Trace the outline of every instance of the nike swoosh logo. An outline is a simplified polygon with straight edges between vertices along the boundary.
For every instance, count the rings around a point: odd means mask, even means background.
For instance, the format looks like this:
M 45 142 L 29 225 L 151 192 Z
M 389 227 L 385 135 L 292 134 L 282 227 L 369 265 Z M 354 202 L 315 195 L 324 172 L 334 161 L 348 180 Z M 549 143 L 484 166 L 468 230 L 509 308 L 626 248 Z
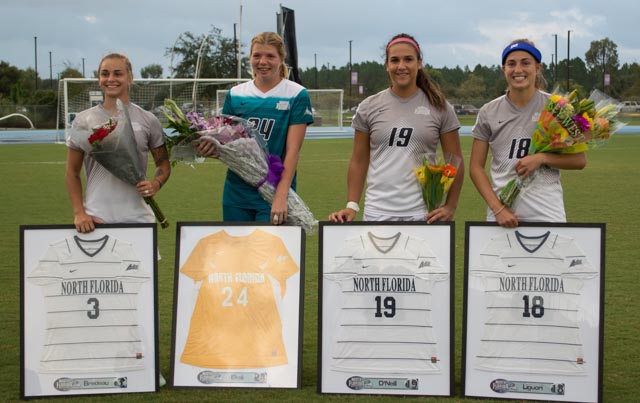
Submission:
M 77 271 L 79 269 L 73 269 L 69 270 L 69 273 L 73 273 Z
M 515 266 L 515 264 L 509 264 L 506 266 L 510 268 Z

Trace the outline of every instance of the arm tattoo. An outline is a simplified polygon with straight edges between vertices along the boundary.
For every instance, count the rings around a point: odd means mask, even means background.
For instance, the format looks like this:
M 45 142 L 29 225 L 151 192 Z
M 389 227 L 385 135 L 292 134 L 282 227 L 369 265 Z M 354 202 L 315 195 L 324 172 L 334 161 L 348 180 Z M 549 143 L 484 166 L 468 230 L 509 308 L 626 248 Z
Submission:
M 154 159 L 155 165 L 159 165 L 163 162 L 169 160 L 167 148 L 164 145 L 151 149 L 151 153 Z

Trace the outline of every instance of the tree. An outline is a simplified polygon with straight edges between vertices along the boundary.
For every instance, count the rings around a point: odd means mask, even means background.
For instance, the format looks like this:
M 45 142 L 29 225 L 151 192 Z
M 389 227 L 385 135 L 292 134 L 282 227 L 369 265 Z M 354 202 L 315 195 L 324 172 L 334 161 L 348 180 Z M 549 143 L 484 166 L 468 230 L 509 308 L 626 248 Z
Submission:
M 616 72 L 619 67 L 619 59 L 616 44 L 608 38 L 597 41 L 592 41 L 589 49 L 585 54 L 585 61 L 587 68 L 590 72 L 595 71 L 600 72 L 604 71 L 609 72 Z
M 600 81 L 601 87 L 605 92 L 605 86 L 604 75 L 607 74 L 612 75 L 618 72 L 619 65 L 619 61 L 616 44 L 608 38 L 605 38 L 598 41 L 592 41 L 589 49 L 585 54 L 585 60 L 587 68 L 592 78 L 596 82 Z
M 478 75 L 474 73 L 470 73 L 465 81 L 462 83 L 457 92 L 458 98 L 459 100 L 470 101 L 476 99 L 481 99 L 486 91 L 486 86 L 483 78 Z
M 627 64 L 625 63 L 620 69 L 618 73 L 611 78 L 612 90 L 612 94 L 619 99 L 636 100 L 640 100 L 640 65 L 637 63 Z
M 200 64 L 199 78 L 237 78 L 237 64 L 236 51 L 233 39 L 221 36 L 221 29 L 214 27 L 213 26 L 209 33 L 197 36 L 190 32 L 186 32 L 180 35 L 179 39 L 174 47 L 168 48 L 165 53 L 166 56 L 176 55 L 180 57 L 180 61 L 171 73 L 174 77 L 181 78 L 191 78 L 195 77 L 195 70 L 201 46 L 202 52 Z M 241 74 L 244 78 L 249 76 L 247 68 L 248 62 L 248 58 L 243 58 L 241 65 Z
M 142 78 L 161 78 L 163 73 L 163 70 L 160 64 L 151 64 L 142 68 L 140 72 Z
M 83 78 L 82 73 L 68 64 L 66 64 L 66 68 L 59 74 L 60 80 L 67 78 Z M 84 88 L 81 86 L 70 86 L 68 89 L 68 93 L 69 99 L 83 92 Z
M 14 84 L 11 87 L 9 96 L 11 101 L 15 104 L 20 105 L 24 105 L 27 97 L 27 92 L 22 85 L 22 81 L 19 81 Z
M 60 79 L 69 78 L 83 78 L 83 76 L 81 72 L 74 68 L 69 66 L 67 66 L 60 74 Z
M 11 65 L 7 62 L 1 61 L 0 64 L 0 99 L 9 97 L 11 94 L 13 85 L 18 82 L 22 75 L 21 70 L 16 67 Z

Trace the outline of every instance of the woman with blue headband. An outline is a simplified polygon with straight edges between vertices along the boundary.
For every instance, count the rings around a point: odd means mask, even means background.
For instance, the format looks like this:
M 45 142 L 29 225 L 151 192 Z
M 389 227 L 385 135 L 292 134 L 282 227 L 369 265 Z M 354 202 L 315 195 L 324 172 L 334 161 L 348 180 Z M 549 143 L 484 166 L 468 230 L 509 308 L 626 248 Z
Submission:
M 479 112 L 476 122 L 472 130 L 473 142 L 470 163 L 470 176 L 477 189 L 488 205 L 487 214 L 487 221 L 494 221 L 504 227 L 516 227 L 521 222 L 566 222 L 562 187 L 560 181 L 560 169 L 583 169 L 587 163 L 584 153 L 572 154 L 529 153 L 531 138 L 539 116 L 550 95 L 544 91 L 545 81 L 542 75 L 541 53 L 532 42 L 526 39 L 519 39 L 510 43 L 502 53 L 502 68 L 508 87 L 505 94 L 484 105 Z M 500 201 L 498 196 L 503 188 L 516 176 L 532 181 L 520 194 L 511 208 L 504 206 Z M 490 168 L 491 182 L 485 170 L 489 149 L 492 155 Z M 535 176 L 529 176 L 536 170 Z

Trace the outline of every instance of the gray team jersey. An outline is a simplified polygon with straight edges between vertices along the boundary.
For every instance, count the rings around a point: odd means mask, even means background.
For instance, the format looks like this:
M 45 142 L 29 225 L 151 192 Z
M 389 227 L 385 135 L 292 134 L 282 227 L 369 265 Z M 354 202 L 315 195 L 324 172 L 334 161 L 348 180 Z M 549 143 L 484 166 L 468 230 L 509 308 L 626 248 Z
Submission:
M 370 160 L 367 177 L 364 214 L 379 216 L 412 217 L 426 214 L 426 207 L 421 195 L 420 188 L 413 169 L 420 164 L 425 153 L 436 153 L 441 135 L 458 129 L 460 125 L 451 105 L 440 111 L 431 105 L 423 91 L 419 90 L 408 99 L 399 98 L 390 89 L 386 89 L 364 100 L 360 105 L 353 119 L 352 126 L 355 130 L 368 134 L 370 145 Z
M 87 214 L 100 218 L 107 223 L 128 222 L 142 223 L 155 222 L 155 218 L 150 208 L 139 195 L 135 187 L 118 179 L 89 155 L 90 147 L 85 139 L 81 140 L 70 136 L 67 140 L 67 146 L 72 149 L 85 152 L 84 165 L 86 180 L 86 185 L 84 205 Z M 154 115 L 130 102 L 127 106 L 138 149 L 138 158 L 140 166 L 146 174 L 149 151 L 164 144 L 164 133 L 160 122 Z M 72 127 L 78 130 L 87 132 L 94 127 L 103 124 L 108 120 L 111 115 L 100 104 L 77 114 Z
M 517 107 L 504 95 L 484 105 L 479 112 L 476 123 L 472 130 L 472 136 L 476 139 L 489 143 L 492 156 L 490 170 L 493 190 L 498 195 L 510 180 L 516 178 L 515 165 L 518 159 L 528 155 L 531 138 L 541 111 L 550 95 L 537 90 L 534 96 L 525 107 L 521 109 Z M 546 166 L 541 166 L 537 172 L 535 178 L 517 197 L 512 209 L 515 215 L 523 221 L 566 222 L 563 198 L 563 192 L 560 180 L 560 170 Z M 488 208 L 487 213 L 487 220 L 496 221 L 492 213 Z

